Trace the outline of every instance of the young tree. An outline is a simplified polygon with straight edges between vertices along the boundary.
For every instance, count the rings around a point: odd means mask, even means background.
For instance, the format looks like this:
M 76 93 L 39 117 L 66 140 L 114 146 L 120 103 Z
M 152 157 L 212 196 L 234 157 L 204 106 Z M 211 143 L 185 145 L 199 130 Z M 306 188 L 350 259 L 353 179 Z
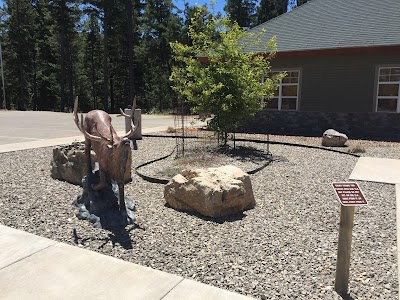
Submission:
M 268 99 L 272 97 L 277 84 L 283 75 L 267 76 L 270 69 L 270 61 L 276 53 L 275 39 L 271 39 L 265 46 L 265 55 L 258 55 L 244 50 L 247 45 L 260 42 L 260 36 L 255 36 L 243 30 L 236 22 L 232 22 L 229 18 L 212 18 L 206 24 L 205 31 L 197 32 L 193 26 L 189 26 L 189 36 L 192 41 L 192 45 L 187 45 L 177 42 L 171 43 L 174 57 L 180 67 L 174 67 L 170 79 L 175 91 L 193 105 L 194 112 L 208 112 L 214 114 L 213 119 L 208 123 L 209 128 L 222 135 L 225 145 L 227 141 L 227 134 L 234 131 L 247 119 L 253 116 L 263 107 L 262 98 Z M 198 57 L 207 58 L 207 63 L 201 62 Z M 192 24 L 197 23 L 194 19 Z

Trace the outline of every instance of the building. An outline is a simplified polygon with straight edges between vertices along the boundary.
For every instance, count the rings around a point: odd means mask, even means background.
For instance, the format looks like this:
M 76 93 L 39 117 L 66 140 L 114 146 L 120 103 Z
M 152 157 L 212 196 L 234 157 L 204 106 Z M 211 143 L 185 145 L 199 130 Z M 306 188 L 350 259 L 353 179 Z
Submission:
M 278 52 L 271 65 L 273 72 L 287 71 L 287 75 L 282 81 L 275 96 L 260 113 L 246 125 L 246 131 L 276 134 L 321 136 L 326 129 L 333 128 L 346 134 L 351 138 L 367 138 L 393 140 L 400 140 L 400 0 L 312 0 L 307 3 L 250 30 L 255 33 L 265 29 L 264 42 L 268 41 L 272 36 L 277 36 Z M 245 50 L 259 53 L 265 52 L 262 42 L 259 46 L 250 46 Z

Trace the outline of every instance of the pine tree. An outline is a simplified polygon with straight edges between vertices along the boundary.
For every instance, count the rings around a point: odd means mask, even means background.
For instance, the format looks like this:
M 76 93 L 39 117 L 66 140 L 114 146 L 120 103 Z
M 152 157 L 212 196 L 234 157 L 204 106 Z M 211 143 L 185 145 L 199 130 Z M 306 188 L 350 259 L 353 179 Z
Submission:
M 265 22 L 269 20 L 286 12 L 287 11 L 288 3 L 289 0 L 261 0 L 260 4 L 257 8 L 257 24 L 260 24 Z
M 59 104 L 59 85 L 57 81 L 58 72 L 57 57 L 57 36 L 56 36 L 54 23 L 46 0 L 37 0 L 34 5 L 35 11 L 36 11 L 35 28 L 35 39 L 34 76 L 32 107 L 35 110 L 56 110 Z
M 254 0 L 227 0 L 227 3 L 224 8 L 225 12 L 229 15 L 231 19 L 237 22 L 240 27 L 245 28 L 250 28 L 253 24 L 254 26 L 256 6 Z
M 202 32 L 206 30 L 206 22 L 211 20 L 213 18 L 213 14 L 209 11 L 207 5 L 200 6 L 194 5 L 196 6 L 191 6 L 185 3 L 185 8 L 184 13 L 185 17 L 184 26 L 182 32 L 182 37 L 181 41 L 185 44 L 192 45 L 192 41 L 189 36 L 189 28 L 194 31 L 198 33 Z
M 103 78 L 102 69 L 102 43 L 99 20 L 96 10 L 91 10 L 89 13 L 89 19 L 85 23 L 85 40 L 83 65 L 85 77 L 89 84 L 89 88 L 90 92 L 83 90 L 78 94 L 88 94 L 89 99 L 81 103 L 88 103 L 91 108 L 95 109 L 99 108 L 99 99 L 101 99 L 102 93 Z M 89 110 L 89 106 L 85 109 Z
M 142 102 L 146 109 L 154 109 L 160 111 L 171 107 L 174 94 L 170 87 L 169 76 L 171 73 L 171 51 L 169 43 L 172 41 L 179 40 L 181 27 L 181 20 L 174 11 L 175 7 L 171 0 L 147 0 L 141 22 L 142 38 L 139 47 L 136 48 L 136 54 L 140 62 L 142 71 L 142 85 L 140 95 L 145 101 Z
M 69 1 L 65 0 L 49 1 L 53 17 L 56 21 L 56 29 L 58 33 L 59 51 L 59 63 L 60 71 L 59 75 L 60 91 L 60 110 L 63 111 L 72 109 L 74 94 L 74 78 L 75 68 L 74 63 L 76 63 L 75 59 L 77 56 L 76 49 L 74 49 L 74 43 L 77 35 L 75 25 L 78 21 L 80 17 L 79 14 L 79 9 L 77 5 L 77 0 L 71 0 Z
M 297 0 L 297 6 L 299 6 L 308 2 L 308 0 Z
M 4 40 L 4 47 L 5 75 L 7 79 L 7 94 L 12 106 L 20 110 L 31 109 L 31 100 L 33 95 L 34 59 L 34 50 L 35 46 L 34 37 L 35 12 L 30 2 L 22 0 L 6 0 L 6 10 L 8 17 L 5 24 L 8 30 Z

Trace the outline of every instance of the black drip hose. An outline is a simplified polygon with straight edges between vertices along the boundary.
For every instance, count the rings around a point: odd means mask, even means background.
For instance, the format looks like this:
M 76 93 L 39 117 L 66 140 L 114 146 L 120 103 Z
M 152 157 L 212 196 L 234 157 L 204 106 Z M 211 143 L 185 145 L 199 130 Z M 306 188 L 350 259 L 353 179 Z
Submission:
M 237 138 L 234 140 L 238 141 L 259 143 L 266 144 L 266 143 L 273 144 L 277 144 L 289 146 L 301 147 L 313 149 L 317 149 L 327 151 L 348 155 L 355 157 L 360 157 L 360 155 L 352 153 L 345 152 L 333 149 L 317 146 L 299 144 L 283 142 L 248 139 Z M 167 158 L 171 156 L 176 150 L 177 146 L 175 146 L 171 153 L 167 155 L 141 164 L 135 168 L 135 172 L 138 176 L 147 181 L 153 183 L 162 184 L 166 184 L 170 181 L 167 179 L 162 179 L 149 176 L 143 174 L 138 171 L 141 168 L 145 166 L 153 163 Z M 264 164 L 257 168 L 253 170 L 246 172 L 251 175 L 256 173 L 260 171 L 270 164 L 274 159 L 270 159 Z M 171 138 L 176 138 L 176 136 L 170 135 L 154 135 L 144 134 L 141 136 L 146 137 Z M 200 138 L 195 136 L 185 137 L 186 138 Z

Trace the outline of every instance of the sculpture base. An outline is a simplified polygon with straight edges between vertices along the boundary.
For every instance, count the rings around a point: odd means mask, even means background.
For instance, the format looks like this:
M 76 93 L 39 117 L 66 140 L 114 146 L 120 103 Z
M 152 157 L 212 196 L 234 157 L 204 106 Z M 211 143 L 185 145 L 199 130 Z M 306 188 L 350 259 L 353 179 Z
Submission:
M 79 210 L 76 214 L 77 218 L 81 220 L 87 220 L 91 222 L 95 228 L 99 228 L 108 229 L 120 227 L 124 227 L 129 224 L 133 224 L 135 221 L 134 211 L 135 213 L 135 205 L 132 199 L 125 197 L 126 211 L 119 211 L 119 194 L 118 183 L 112 182 L 105 188 L 100 191 L 93 190 L 92 185 L 97 184 L 100 180 L 98 171 L 94 172 L 88 180 L 87 176 L 82 178 L 83 193 L 76 198 L 73 202 L 73 205 Z

